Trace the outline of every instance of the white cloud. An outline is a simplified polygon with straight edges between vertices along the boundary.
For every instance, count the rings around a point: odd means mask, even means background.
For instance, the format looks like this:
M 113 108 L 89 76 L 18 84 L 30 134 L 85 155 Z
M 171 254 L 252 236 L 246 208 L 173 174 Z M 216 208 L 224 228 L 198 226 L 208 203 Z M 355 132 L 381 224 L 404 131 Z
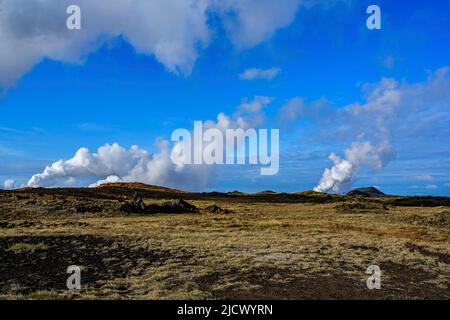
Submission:
M 0 3 L 0 39 L 2 43 L 0 50 L 0 58 L 2 62 L 0 69 L 0 83 L 10 84 L 45 57 L 69 63 L 82 63 L 87 54 L 97 48 L 103 41 L 122 34 L 140 53 L 153 55 L 171 71 L 185 74 L 189 74 L 198 54 L 198 48 L 208 44 L 210 33 L 207 24 L 207 16 L 208 0 L 131 1 L 127 0 L 78 0 L 77 4 L 82 8 L 82 30 L 71 31 L 67 30 L 65 20 L 67 19 L 66 8 L 74 1 L 66 0 L 5 0 Z
M 265 96 L 256 96 L 255 95 L 254 100 L 250 101 L 249 102 L 247 98 L 243 100 L 243 101 L 239 107 L 239 111 L 251 112 L 252 113 L 256 112 L 260 112 L 263 108 L 272 102 L 273 98 Z
M 450 112 L 448 108 L 450 101 L 450 68 L 446 67 L 431 73 L 426 82 L 413 84 L 401 83 L 393 79 L 385 78 L 375 85 L 365 85 L 363 89 L 365 96 L 365 104 L 355 103 L 340 109 L 336 112 L 330 110 L 328 118 L 335 122 L 326 122 L 322 124 L 331 138 L 338 142 L 345 137 L 350 137 L 357 140 L 363 139 L 367 141 L 382 153 L 378 154 L 383 167 L 394 158 L 395 153 L 391 144 L 391 136 L 395 134 L 397 139 L 402 138 L 414 141 L 418 138 L 430 137 L 436 143 L 440 135 L 446 139 L 449 133 L 448 121 L 450 120 Z M 356 177 L 357 170 L 339 170 L 345 160 L 332 156 L 334 167 L 325 170 L 322 178 L 315 190 L 327 191 L 331 190 L 335 191 L 351 184 Z M 422 181 L 430 178 L 422 176 Z M 341 174 L 331 174 L 336 171 Z
M 270 104 L 273 100 L 273 98 L 265 96 L 255 96 L 252 101 L 245 97 L 235 112 L 231 115 L 227 115 L 221 112 L 217 115 L 217 119 L 215 121 L 209 120 L 204 123 L 205 128 L 216 128 L 221 130 L 241 128 L 244 129 L 253 128 L 257 128 L 265 122 L 265 117 L 264 108 Z
M 276 77 L 281 73 L 281 68 L 277 68 L 273 67 L 275 68 L 265 69 L 261 69 L 255 68 L 247 69 L 242 73 L 239 76 L 241 80 L 252 80 L 256 79 L 271 80 Z
M 320 192 L 327 192 L 331 190 L 336 193 L 340 193 L 345 189 L 352 184 L 362 166 L 367 165 L 375 171 L 382 171 L 388 160 L 392 159 L 392 151 L 390 146 L 381 144 L 382 145 L 375 146 L 366 141 L 367 142 L 354 142 L 350 148 L 345 150 L 345 158 L 343 159 L 334 153 L 331 154 L 329 158 L 333 161 L 334 164 L 332 168 L 325 170 L 319 183 L 314 190 Z
M 73 185 L 77 178 L 94 178 L 98 180 L 90 186 L 94 187 L 109 182 L 138 182 L 190 190 L 195 190 L 207 186 L 211 179 L 211 167 L 204 165 L 184 165 L 182 161 L 172 161 L 172 156 L 180 156 L 180 143 L 175 143 L 171 149 L 168 141 L 160 140 L 157 146 L 159 151 L 152 154 L 145 150 L 136 146 L 127 149 L 116 143 L 106 144 L 93 153 L 86 148 L 80 148 L 71 159 L 57 161 L 46 167 L 44 171 L 33 175 L 28 182 L 28 187 L 49 187 Z M 251 100 L 245 99 L 234 114 L 230 116 L 223 113 L 219 113 L 216 121 L 211 120 L 204 122 L 204 128 L 216 128 L 220 130 L 241 128 L 245 129 L 261 124 L 264 119 L 263 108 L 273 100 L 267 97 L 258 96 Z
M 225 27 L 232 41 L 237 48 L 242 49 L 250 48 L 272 37 L 275 32 L 280 29 L 288 26 L 294 19 L 301 4 L 307 2 L 303 0 L 284 0 L 280 1 L 262 0 L 218 0 L 214 2 L 221 11 Z
M 303 114 L 305 106 L 304 101 L 300 98 L 296 97 L 286 102 L 278 111 L 277 121 L 279 125 L 283 127 L 293 122 Z
M 60 160 L 46 167 L 43 172 L 32 176 L 28 183 L 28 187 L 50 187 L 64 185 L 76 178 L 83 177 L 95 178 L 99 179 L 93 186 L 106 182 L 138 182 L 175 187 L 201 188 L 207 184 L 209 177 L 207 170 L 204 166 L 190 166 L 176 167 L 171 160 L 168 142 L 162 140 L 159 145 L 159 151 L 153 154 L 136 146 L 127 149 L 116 143 L 103 145 L 95 153 L 91 153 L 87 148 L 80 148 L 70 160 Z
M 427 185 L 426 188 L 426 189 L 430 190 L 434 190 L 438 189 L 438 186 L 433 184 L 429 184 L 431 185 Z
M 253 100 L 243 99 L 240 105 L 237 110 L 233 115 L 234 120 L 237 124 L 232 127 L 237 128 L 255 128 L 260 126 L 266 121 L 264 109 L 275 99 L 265 96 L 255 96 Z
M 202 49 L 209 45 L 214 27 L 208 23 L 209 15 L 216 13 L 222 20 L 232 42 L 240 49 L 250 48 L 272 37 L 278 29 L 288 26 L 294 19 L 296 11 L 303 1 L 297 0 L 284 0 L 282 5 L 276 0 L 143 0 L 76 0 L 82 11 L 82 29 L 69 31 L 66 27 L 66 8 L 74 2 L 71 0 L 1 0 L 0 5 L 0 68 L 0 86 L 7 87 L 11 85 L 34 66 L 45 58 L 76 64 L 82 64 L 87 56 L 108 40 L 121 35 L 140 53 L 153 56 L 170 71 L 184 75 L 189 75 Z
M 4 181 L 3 185 L 4 189 L 13 189 L 15 186 L 15 181 L 13 180 L 8 180 Z

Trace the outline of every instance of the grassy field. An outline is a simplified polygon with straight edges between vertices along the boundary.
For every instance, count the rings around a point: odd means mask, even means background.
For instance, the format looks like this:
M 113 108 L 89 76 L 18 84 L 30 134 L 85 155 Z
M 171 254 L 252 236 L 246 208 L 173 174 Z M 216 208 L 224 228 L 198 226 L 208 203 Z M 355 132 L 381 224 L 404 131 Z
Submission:
M 201 209 L 212 205 L 231 210 L 229 214 L 214 214 L 202 212 L 183 214 L 114 214 L 118 199 L 103 197 L 96 200 L 89 196 L 26 191 L 0 194 L 0 298 L 7 299 L 287 299 L 337 299 L 344 298 L 367 299 L 413 299 L 450 298 L 450 208 L 446 206 L 426 207 L 400 207 L 357 199 L 344 202 L 319 203 L 267 202 L 216 196 L 195 197 L 184 194 L 190 203 Z M 82 268 L 80 291 L 69 291 L 66 287 L 66 268 L 75 264 Z M 366 285 L 368 265 L 380 265 L 382 286 L 380 290 L 368 290 Z M 86 206 L 92 203 L 109 203 L 110 209 L 95 213 L 90 212 L 63 214 L 73 204 Z M 161 203 L 164 199 L 143 197 L 146 204 Z

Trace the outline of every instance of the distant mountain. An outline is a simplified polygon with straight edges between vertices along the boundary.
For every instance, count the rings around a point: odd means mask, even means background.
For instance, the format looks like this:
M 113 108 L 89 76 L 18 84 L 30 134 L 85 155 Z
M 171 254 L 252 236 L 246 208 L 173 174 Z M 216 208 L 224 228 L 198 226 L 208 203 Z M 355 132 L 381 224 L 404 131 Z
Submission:
M 381 197 L 387 195 L 374 187 L 368 187 L 364 188 L 360 188 L 354 189 L 348 192 L 347 195 L 352 196 L 371 197 Z

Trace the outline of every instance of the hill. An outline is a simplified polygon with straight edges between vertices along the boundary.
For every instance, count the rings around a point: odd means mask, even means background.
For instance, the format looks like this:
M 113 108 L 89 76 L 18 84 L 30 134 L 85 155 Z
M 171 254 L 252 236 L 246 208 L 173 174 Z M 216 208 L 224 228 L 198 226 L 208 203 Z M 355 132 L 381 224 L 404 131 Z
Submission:
M 367 187 L 365 188 L 360 188 L 354 189 L 348 192 L 347 195 L 352 196 L 371 197 L 382 197 L 387 195 L 385 194 L 376 188 L 374 187 Z

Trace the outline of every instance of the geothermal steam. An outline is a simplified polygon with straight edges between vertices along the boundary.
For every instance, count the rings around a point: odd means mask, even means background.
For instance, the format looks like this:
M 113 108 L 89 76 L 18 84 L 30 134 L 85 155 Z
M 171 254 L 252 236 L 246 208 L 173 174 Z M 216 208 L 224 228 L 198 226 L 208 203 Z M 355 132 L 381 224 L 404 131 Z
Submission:
M 351 185 L 354 181 L 358 173 L 363 166 L 367 166 L 376 171 L 382 171 L 387 163 L 395 157 L 390 142 L 391 126 L 397 110 L 401 104 L 402 93 L 397 82 L 390 79 L 384 79 L 368 91 L 366 104 L 362 105 L 358 104 L 354 104 L 346 107 L 339 111 L 336 117 L 342 121 L 345 121 L 345 125 L 337 128 L 339 130 L 349 130 L 348 134 L 352 134 L 357 133 L 359 138 L 372 139 L 367 141 L 362 141 L 358 140 L 352 143 L 351 147 L 344 151 L 344 159 L 333 153 L 328 158 L 334 162 L 334 166 L 325 170 L 319 183 L 314 189 L 315 191 L 340 193 Z
M 152 153 L 135 146 L 127 149 L 116 143 L 103 145 L 94 153 L 85 148 L 80 148 L 70 160 L 60 160 L 46 167 L 43 172 L 33 175 L 28 182 L 28 187 L 51 187 L 63 185 L 72 185 L 76 183 L 78 178 L 101 178 L 90 186 L 95 187 L 102 184 L 112 182 L 139 182 L 193 190 L 207 186 L 210 180 L 211 169 L 206 165 L 185 165 L 181 153 L 179 153 L 180 142 L 175 143 L 171 149 L 169 142 L 164 140 L 157 143 L 158 152 Z M 252 101 L 244 100 L 233 115 L 229 116 L 219 112 L 216 121 L 210 120 L 204 123 L 205 128 L 216 128 L 220 130 L 256 127 L 264 122 L 264 114 L 263 109 L 272 101 L 271 97 L 257 96 Z M 206 143 L 203 147 L 208 147 Z
M 450 96 L 448 88 L 450 87 L 450 67 L 444 67 L 430 74 L 426 82 L 413 84 L 400 83 L 392 79 L 385 78 L 375 85 L 365 85 L 363 89 L 366 101 L 364 104 L 355 103 L 346 107 L 333 114 L 338 126 L 329 125 L 334 137 L 338 138 L 358 137 L 344 153 L 344 159 L 333 153 L 329 156 L 334 165 L 330 168 L 325 169 L 319 184 L 315 187 L 315 191 L 326 192 L 332 191 L 337 193 L 341 192 L 353 183 L 362 167 L 368 167 L 376 171 L 382 170 L 395 156 L 391 141 L 391 136 L 411 142 L 419 138 L 434 141 L 448 137 L 450 116 L 448 106 L 450 102 Z M 362 138 L 366 142 L 361 142 Z
M 163 141 L 159 143 L 159 152 L 152 154 L 136 146 L 127 149 L 117 144 L 107 144 L 99 148 L 96 153 L 92 153 L 86 148 L 80 148 L 76 153 L 74 157 L 68 160 L 60 160 L 46 167 L 43 172 L 32 176 L 28 183 L 28 187 L 50 187 L 60 185 L 69 185 L 77 182 L 74 179 L 79 178 L 100 177 L 100 180 L 90 186 L 93 187 L 108 182 L 124 182 L 129 181 L 182 187 L 188 185 L 194 188 L 202 187 L 208 181 L 208 171 L 202 166 L 186 166 L 180 167 L 173 164 L 170 157 L 170 152 L 167 142 Z
M 369 142 L 354 142 L 350 148 L 345 150 L 345 158 L 343 159 L 334 153 L 329 156 L 329 159 L 333 161 L 334 165 L 332 168 L 325 170 L 319 183 L 314 189 L 315 191 L 322 192 L 327 192 L 331 190 L 336 193 L 341 193 L 343 189 L 349 186 L 353 182 L 362 166 L 367 165 L 376 171 L 381 171 L 387 162 L 391 159 L 392 151 L 389 145 L 374 146 Z

